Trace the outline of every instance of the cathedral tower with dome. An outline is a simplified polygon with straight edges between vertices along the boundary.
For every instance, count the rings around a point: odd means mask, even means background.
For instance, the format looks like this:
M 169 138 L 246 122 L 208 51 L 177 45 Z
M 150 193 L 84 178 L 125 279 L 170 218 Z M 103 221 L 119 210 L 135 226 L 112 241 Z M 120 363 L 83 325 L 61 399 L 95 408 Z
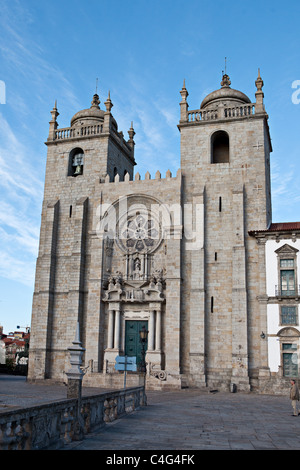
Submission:
M 151 177 L 148 171 L 143 179 L 135 170 L 134 131 L 132 123 L 126 140 L 112 114 L 112 102 L 109 95 L 101 110 L 98 94 L 94 95 L 90 108 L 78 112 L 72 118 L 69 128 L 58 128 L 58 110 L 54 105 L 47 143 L 48 150 L 43 207 L 32 316 L 30 354 L 28 380 L 64 382 L 69 365 L 68 349 L 72 343 L 78 322 L 84 353 L 84 385 L 114 388 L 123 386 L 123 374 L 115 368 L 116 356 L 135 356 L 139 368 L 141 360 L 139 333 L 144 326 L 148 333 L 146 352 L 147 373 L 146 382 L 148 388 L 216 387 L 227 390 L 234 386 L 240 391 L 261 390 L 270 376 L 267 345 L 260 333 L 267 330 L 267 305 L 262 299 L 266 290 L 266 275 L 264 245 L 257 242 L 252 231 L 268 230 L 271 223 L 270 164 L 271 143 L 267 116 L 263 101 L 263 82 L 259 73 L 256 82 L 255 100 L 251 101 L 245 94 L 232 88 L 229 76 L 224 73 L 220 88 L 206 96 L 198 109 L 190 110 L 185 82 L 181 90 L 179 130 L 181 142 L 181 167 L 174 175 L 169 170 L 163 177 L 159 171 Z M 128 385 L 139 384 L 139 372 L 130 372 L 127 378 Z

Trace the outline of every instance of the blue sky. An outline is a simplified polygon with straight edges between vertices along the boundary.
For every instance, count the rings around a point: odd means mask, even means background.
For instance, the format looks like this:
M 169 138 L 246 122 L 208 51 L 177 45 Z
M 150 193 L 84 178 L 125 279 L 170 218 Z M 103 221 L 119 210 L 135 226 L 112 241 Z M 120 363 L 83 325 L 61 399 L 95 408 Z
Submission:
M 15 330 L 17 325 L 30 326 L 35 267 L 38 250 L 40 222 L 46 157 L 46 141 L 51 117 L 50 112 L 57 99 L 59 127 L 68 127 L 72 116 L 79 110 L 89 107 L 98 77 L 98 91 L 103 109 L 109 91 L 114 106 L 112 112 L 125 136 L 132 120 L 136 133 L 136 170 L 144 175 L 148 169 L 153 176 L 158 169 L 162 174 L 169 169 L 175 174 L 180 165 L 180 136 L 178 131 L 180 91 L 184 78 L 189 94 L 188 101 L 190 109 L 197 109 L 205 96 L 220 86 L 225 57 L 233 88 L 239 89 L 255 100 L 255 82 L 259 66 L 264 83 L 265 104 L 268 115 L 273 148 L 271 157 L 273 221 L 300 221 L 299 127 L 300 123 L 300 104 L 293 103 L 292 96 L 300 99 L 300 40 L 299 29 L 300 3 L 296 0 L 284 3 L 277 0 L 270 1 L 168 0 L 59 0 L 1 0 L 0 33 L 0 199 L 0 321 L 6 333 Z

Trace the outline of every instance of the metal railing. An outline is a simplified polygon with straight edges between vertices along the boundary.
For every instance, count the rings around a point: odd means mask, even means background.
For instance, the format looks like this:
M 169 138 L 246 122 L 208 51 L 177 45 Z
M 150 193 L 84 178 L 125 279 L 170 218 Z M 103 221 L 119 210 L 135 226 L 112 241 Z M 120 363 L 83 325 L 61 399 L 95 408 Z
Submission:
M 294 297 L 300 295 L 300 285 L 294 287 L 296 288 L 292 289 L 283 289 L 281 286 L 275 285 L 275 296 L 278 297 Z

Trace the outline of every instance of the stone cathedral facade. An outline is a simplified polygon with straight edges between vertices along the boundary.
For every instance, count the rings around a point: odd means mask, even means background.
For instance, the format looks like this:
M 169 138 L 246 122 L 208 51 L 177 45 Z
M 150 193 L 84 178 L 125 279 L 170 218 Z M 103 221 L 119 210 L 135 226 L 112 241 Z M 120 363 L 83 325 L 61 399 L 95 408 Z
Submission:
M 52 111 L 47 144 L 48 150 L 40 238 L 33 303 L 29 369 L 28 378 L 33 381 L 49 379 L 58 382 L 65 382 L 69 363 L 68 349 L 74 340 L 76 327 L 79 321 L 81 342 L 84 348 L 85 386 L 122 387 L 124 374 L 115 369 L 116 356 L 135 356 L 139 365 L 141 354 L 139 332 L 144 325 L 148 333 L 146 359 L 147 364 L 146 387 L 154 389 L 190 387 L 217 387 L 227 390 L 234 384 L 238 391 L 265 390 L 271 378 L 268 354 L 268 342 L 262 339 L 262 331 L 267 332 L 266 271 L 265 244 L 259 242 L 256 235 L 268 231 L 271 223 L 270 153 L 272 149 L 267 114 L 263 102 L 263 82 L 259 73 L 256 82 L 255 100 L 251 101 L 245 94 L 232 88 L 229 76 L 224 74 L 220 88 L 206 96 L 199 109 L 189 110 L 187 90 L 184 83 L 181 93 L 179 129 L 181 141 L 181 163 L 176 175 L 168 171 L 163 178 L 159 172 L 152 176 L 147 172 L 143 179 L 135 172 L 134 131 L 132 124 L 126 139 L 113 116 L 110 95 L 101 109 L 98 94 L 94 95 L 90 108 L 80 111 L 71 118 L 70 128 L 58 128 L 56 104 Z M 127 385 L 136 385 L 140 378 L 138 371 L 127 374 Z

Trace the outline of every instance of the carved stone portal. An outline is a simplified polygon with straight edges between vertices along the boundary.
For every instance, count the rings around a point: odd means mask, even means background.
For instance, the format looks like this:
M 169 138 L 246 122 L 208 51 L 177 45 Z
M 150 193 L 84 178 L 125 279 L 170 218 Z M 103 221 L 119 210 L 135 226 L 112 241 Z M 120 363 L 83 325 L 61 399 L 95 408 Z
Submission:
M 125 322 L 130 319 L 148 321 L 148 348 L 146 356 L 146 361 L 160 370 L 162 366 L 162 349 L 161 340 L 162 306 L 165 301 L 164 290 L 164 280 L 162 276 L 162 269 L 152 274 L 148 280 L 136 279 L 131 280 L 123 277 L 121 273 L 110 276 L 103 301 L 108 305 L 108 326 L 107 345 L 104 356 L 104 370 L 113 372 L 113 366 L 116 356 L 124 354 L 125 350 Z

